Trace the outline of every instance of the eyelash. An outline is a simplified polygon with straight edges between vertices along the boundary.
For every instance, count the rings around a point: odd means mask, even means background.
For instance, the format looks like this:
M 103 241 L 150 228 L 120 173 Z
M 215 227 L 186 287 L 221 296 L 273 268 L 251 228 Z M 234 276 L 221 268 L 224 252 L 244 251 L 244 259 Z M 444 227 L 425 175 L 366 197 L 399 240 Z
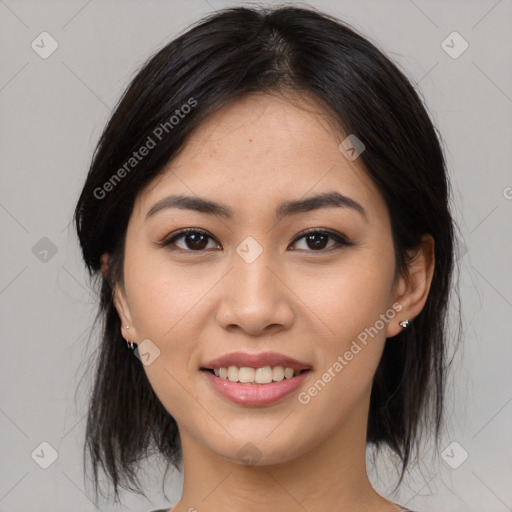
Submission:
M 340 248 L 339 246 L 351 246 L 356 245 L 349 241 L 341 234 L 330 230 L 318 228 L 313 228 L 305 231 L 295 238 L 295 240 L 291 243 L 294 244 L 301 239 L 310 234 L 323 234 L 328 236 L 334 240 L 338 244 L 338 247 L 333 246 L 326 249 L 316 250 L 306 250 L 306 252 L 315 253 L 326 253 Z M 185 228 L 174 233 L 162 241 L 159 245 L 172 251 L 184 253 L 199 253 L 206 252 L 206 249 L 198 250 L 193 250 L 177 248 L 171 248 L 170 246 L 175 243 L 175 241 L 189 234 L 201 234 L 206 236 L 213 240 L 215 240 L 209 233 L 197 228 Z

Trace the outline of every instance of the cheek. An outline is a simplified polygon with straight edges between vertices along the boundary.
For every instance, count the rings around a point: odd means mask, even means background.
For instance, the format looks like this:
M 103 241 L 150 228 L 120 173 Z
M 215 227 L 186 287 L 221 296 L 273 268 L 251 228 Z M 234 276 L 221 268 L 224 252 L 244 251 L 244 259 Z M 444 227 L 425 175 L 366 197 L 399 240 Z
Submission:
M 126 253 L 125 264 L 125 284 L 130 303 L 130 309 L 139 341 L 150 339 L 158 349 L 158 356 L 148 365 L 144 365 L 144 370 L 153 389 L 165 408 L 174 418 L 183 422 L 189 418 L 191 405 L 200 399 L 188 383 L 192 373 L 198 371 L 193 365 L 193 355 L 200 337 L 202 319 L 198 315 L 201 305 L 201 299 L 212 285 L 194 277 L 194 272 L 189 268 L 173 266 L 159 250 L 156 255 L 136 248 Z
M 165 340 L 172 340 L 174 332 L 179 331 L 193 313 L 194 308 L 200 299 L 206 292 L 209 284 L 195 275 L 191 268 L 173 266 L 165 257 L 164 251 L 160 251 L 156 254 L 148 254 L 144 251 L 136 249 L 127 254 L 125 262 L 125 279 L 127 294 L 130 299 L 130 308 L 134 323 L 137 327 L 138 336 L 151 339 L 162 344 Z
M 373 325 L 391 306 L 394 276 L 394 254 L 390 251 L 382 251 L 378 252 L 366 250 L 355 253 L 344 261 L 327 275 L 320 272 L 316 279 L 310 279 L 311 285 L 310 290 L 316 290 L 310 295 L 309 300 L 322 319 L 329 327 L 333 340 L 338 339 L 346 340 L 355 336 L 364 329 Z
M 387 251 L 363 251 L 332 273 L 329 279 L 325 278 L 322 283 L 325 291 L 321 295 L 319 286 L 315 287 L 317 300 L 314 309 L 322 320 L 329 328 L 326 335 L 316 349 L 320 359 L 320 372 L 336 373 L 336 378 L 331 379 L 334 384 L 329 384 L 337 400 L 343 398 L 345 392 L 348 387 L 357 394 L 357 390 L 362 391 L 370 385 L 375 371 L 379 363 L 386 340 L 387 325 L 395 318 L 396 312 L 393 306 L 394 254 L 391 248 Z M 316 299 L 310 298 L 313 305 Z

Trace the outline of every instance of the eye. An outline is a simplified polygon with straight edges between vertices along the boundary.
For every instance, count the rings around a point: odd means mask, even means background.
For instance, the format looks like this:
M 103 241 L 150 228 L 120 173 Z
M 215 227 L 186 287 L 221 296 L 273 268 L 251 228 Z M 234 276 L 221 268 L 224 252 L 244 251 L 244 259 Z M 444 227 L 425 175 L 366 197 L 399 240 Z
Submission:
M 161 244 L 162 247 L 166 247 L 174 245 L 186 252 L 200 252 L 207 248 L 208 243 L 208 239 L 214 240 L 209 234 L 204 231 L 194 228 L 189 228 L 181 230 L 169 238 L 165 239 Z M 179 247 L 175 241 L 183 239 L 183 246 Z M 176 250 L 172 246 L 170 250 Z
M 208 239 L 215 240 L 208 233 L 202 230 L 194 228 L 187 228 L 179 231 L 160 243 L 162 247 L 174 246 L 169 250 L 181 250 L 184 252 L 201 252 L 208 248 Z M 304 239 L 306 246 L 306 250 L 313 249 L 307 252 L 323 252 L 326 248 L 326 242 L 330 237 L 335 243 L 327 247 L 327 250 L 331 250 L 334 245 L 350 246 L 355 244 L 348 241 L 344 236 L 339 233 L 317 228 L 308 230 L 295 239 L 294 244 L 298 241 Z M 183 238 L 183 243 L 180 247 L 177 242 Z
M 295 239 L 294 243 L 300 240 L 304 239 L 306 247 L 306 249 L 313 249 L 308 252 L 329 252 L 335 245 L 347 246 L 355 245 L 353 243 L 348 241 L 344 236 L 339 233 L 328 230 L 318 229 L 319 228 L 307 230 L 302 235 Z M 336 242 L 330 246 L 328 246 L 327 251 L 325 251 L 327 240 L 330 238 Z

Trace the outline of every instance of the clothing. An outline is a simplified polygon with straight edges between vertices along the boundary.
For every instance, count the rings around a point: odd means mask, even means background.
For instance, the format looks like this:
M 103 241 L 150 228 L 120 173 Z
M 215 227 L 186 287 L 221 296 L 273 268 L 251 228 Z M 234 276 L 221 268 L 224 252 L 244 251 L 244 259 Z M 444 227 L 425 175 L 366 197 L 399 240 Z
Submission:
M 160 509 L 151 511 L 149 512 L 169 512 L 170 509 Z M 403 508 L 403 512 L 414 512 L 414 511 L 401 507 Z

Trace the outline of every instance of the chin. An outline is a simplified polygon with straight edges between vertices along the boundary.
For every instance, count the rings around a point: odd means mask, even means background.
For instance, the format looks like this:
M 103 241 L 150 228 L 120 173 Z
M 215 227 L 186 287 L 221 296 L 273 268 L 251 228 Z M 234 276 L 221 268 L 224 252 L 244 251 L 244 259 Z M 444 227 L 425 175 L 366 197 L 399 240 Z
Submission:
M 269 436 L 267 431 L 255 431 L 253 435 L 246 431 L 245 435 L 234 440 L 230 438 L 228 442 L 229 446 L 218 443 L 210 444 L 212 450 L 224 459 L 241 465 L 252 466 L 265 466 L 288 463 L 307 451 L 307 440 L 302 440 L 286 435 L 283 437 L 272 434 Z

